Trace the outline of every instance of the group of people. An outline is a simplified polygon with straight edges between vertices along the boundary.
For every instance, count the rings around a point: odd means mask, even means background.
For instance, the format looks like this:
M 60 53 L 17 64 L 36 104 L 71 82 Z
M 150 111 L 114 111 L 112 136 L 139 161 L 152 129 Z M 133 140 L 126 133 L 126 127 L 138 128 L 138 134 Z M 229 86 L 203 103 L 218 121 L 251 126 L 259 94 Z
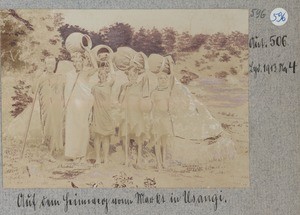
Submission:
M 157 168 L 165 168 L 167 158 L 167 146 L 171 137 L 175 136 L 204 139 L 219 136 L 222 131 L 220 124 L 214 119 L 204 107 L 193 100 L 187 89 L 175 78 L 173 69 L 174 63 L 171 56 L 162 56 L 158 54 L 151 54 L 148 58 L 144 53 L 136 51 L 128 47 L 119 47 L 115 53 L 109 46 L 101 45 L 92 48 L 81 44 L 80 48 L 70 46 L 69 51 L 71 56 L 71 66 L 67 69 L 62 69 L 62 64 L 70 62 L 57 62 L 52 55 L 45 59 L 45 71 L 38 79 L 34 88 L 38 92 L 44 142 L 49 146 L 51 153 L 57 150 L 64 150 L 65 158 L 85 162 L 89 144 L 92 139 L 96 155 L 96 164 L 108 162 L 110 144 L 112 144 L 112 136 L 118 136 L 119 143 L 122 143 L 125 156 L 124 164 L 129 165 L 129 142 L 134 141 L 137 146 L 137 152 L 136 167 L 142 167 L 142 149 L 145 142 L 154 143 Z M 115 99 L 112 95 L 112 91 L 117 89 L 118 93 Z M 178 97 L 181 93 L 185 94 L 182 98 Z M 173 109 L 169 107 L 173 101 Z
M 36 85 L 33 89 L 38 91 L 44 141 L 49 147 L 51 153 L 57 150 L 64 150 L 65 157 L 69 159 L 78 159 L 84 161 L 90 140 L 93 139 L 96 156 L 96 163 L 108 163 L 109 150 L 112 136 L 118 135 L 119 139 L 122 143 L 125 154 L 125 166 L 128 162 L 130 141 L 134 140 L 137 145 L 137 157 L 136 166 L 141 167 L 142 150 L 145 141 L 154 141 L 158 168 L 164 167 L 166 160 L 166 148 L 169 138 L 173 135 L 172 128 L 172 123 L 169 112 L 169 100 L 174 80 L 172 69 L 173 60 L 169 57 L 165 57 L 155 54 L 146 57 L 142 52 L 137 52 L 128 47 L 120 47 L 114 54 L 108 46 L 100 46 L 95 55 L 87 49 L 70 53 L 74 71 L 65 71 L 65 75 L 56 75 L 59 64 L 53 56 L 45 58 L 45 72 L 39 77 Z M 116 104 L 112 99 L 112 89 L 117 78 L 116 70 L 121 71 L 126 75 L 128 81 L 120 86 Z M 157 76 L 157 86 L 152 91 L 149 83 L 149 71 Z M 91 85 L 91 79 L 97 75 L 98 81 Z M 118 115 L 112 112 L 118 108 Z

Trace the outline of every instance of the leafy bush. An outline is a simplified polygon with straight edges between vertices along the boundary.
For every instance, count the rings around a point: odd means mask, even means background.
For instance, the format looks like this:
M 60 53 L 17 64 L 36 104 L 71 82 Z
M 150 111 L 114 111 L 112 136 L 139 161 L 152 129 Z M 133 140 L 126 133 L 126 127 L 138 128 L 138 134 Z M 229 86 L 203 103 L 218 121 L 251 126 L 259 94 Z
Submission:
M 203 56 L 205 58 L 211 61 L 213 61 L 221 54 L 219 52 L 213 51 L 209 51 L 208 53 Z
M 144 186 L 147 188 L 156 188 L 156 182 L 155 178 L 150 178 L 146 177 L 144 180 Z
M 113 185 L 114 188 L 119 188 L 134 187 L 133 184 L 133 177 L 129 177 L 125 172 L 120 172 L 120 174 L 118 175 L 114 175 L 113 178 L 115 182 Z
M 33 98 L 29 95 L 28 94 L 31 88 L 31 85 L 25 85 L 27 84 L 23 81 L 19 80 L 17 85 L 13 87 L 15 90 L 15 94 L 12 98 L 14 102 L 12 105 L 14 109 L 11 111 L 10 112 L 13 117 L 15 117 L 19 115 L 28 105 L 29 104 L 33 102 Z
M 222 62 L 226 62 L 230 61 L 231 57 L 227 54 L 225 53 L 220 57 L 219 61 Z
M 230 68 L 230 73 L 233 75 L 237 75 L 238 71 L 237 73 L 237 70 L 233 67 Z
M 221 79 L 225 79 L 227 77 L 228 73 L 225 71 L 219 71 L 221 72 L 216 72 L 215 75 L 215 77 Z

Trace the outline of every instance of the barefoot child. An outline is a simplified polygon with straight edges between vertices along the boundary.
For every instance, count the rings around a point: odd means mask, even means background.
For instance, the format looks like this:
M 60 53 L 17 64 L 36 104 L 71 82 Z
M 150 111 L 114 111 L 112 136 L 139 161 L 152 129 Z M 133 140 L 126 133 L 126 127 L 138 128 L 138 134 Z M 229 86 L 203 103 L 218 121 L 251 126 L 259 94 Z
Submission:
M 118 98 L 119 104 L 121 104 L 121 108 L 122 118 L 120 121 L 119 132 L 119 136 L 124 146 L 125 158 L 125 165 L 128 165 L 128 161 L 129 147 L 130 139 L 133 139 L 137 145 L 137 151 L 136 168 L 142 168 L 142 148 L 147 132 L 146 123 L 145 119 L 146 111 L 141 105 L 143 101 L 149 99 L 149 80 L 146 72 L 147 70 L 147 61 L 146 57 L 143 53 L 137 52 L 130 48 L 126 47 L 120 47 L 117 51 L 114 57 L 114 61 L 115 67 L 126 74 L 129 81 L 121 86 Z
M 142 149 L 142 145 L 144 141 L 146 132 L 146 126 L 143 112 L 140 106 L 141 100 L 143 97 L 143 88 L 146 83 L 146 78 L 142 78 L 140 82 L 137 81 L 138 77 L 138 71 L 133 69 L 129 71 L 128 70 L 127 75 L 129 82 L 123 85 L 122 85 L 119 96 L 119 101 L 122 106 L 122 111 L 124 115 L 122 121 L 121 119 L 120 127 L 119 131 L 121 139 L 125 146 L 125 165 L 127 165 L 128 159 L 128 147 L 130 139 L 134 139 L 138 146 L 137 151 L 137 158 L 136 167 L 141 168 Z
M 169 102 L 171 94 L 172 87 L 174 82 L 174 77 L 171 71 L 172 69 L 173 60 L 169 57 L 163 57 L 157 54 L 153 54 L 149 56 L 150 69 L 157 77 L 158 85 L 155 90 L 151 94 L 152 107 L 151 116 L 152 120 L 151 137 L 152 140 L 155 144 L 155 152 L 157 163 L 157 167 L 158 169 L 166 167 L 167 147 L 168 142 L 171 136 L 173 136 L 172 123 L 170 115 Z
M 172 126 L 169 111 L 169 103 L 170 93 L 169 78 L 167 73 L 161 72 L 158 76 L 158 86 L 151 94 L 151 100 L 153 105 L 151 115 L 152 113 L 152 127 L 151 131 L 152 135 L 152 139 L 155 144 L 155 151 L 157 163 L 157 168 L 160 169 L 161 167 L 166 168 L 166 154 L 167 154 L 166 150 L 168 141 L 170 136 L 172 136 Z
M 103 161 L 105 164 L 108 162 L 108 158 L 110 141 L 111 136 L 114 134 L 115 130 L 113 120 L 111 114 L 111 90 L 115 79 L 113 75 L 110 81 L 108 81 L 108 74 L 106 70 L 102 69 L 98 72 L 99 83 L 95 85 L 92 89 L 92 93 L 95 100 L 93 108 L 92 125 L 92 130 L 95 134 L 95 140 L 96 160 L 96 164 L 100 164 L 101 162 L 100 154 L 102 150 L 103 156 Z

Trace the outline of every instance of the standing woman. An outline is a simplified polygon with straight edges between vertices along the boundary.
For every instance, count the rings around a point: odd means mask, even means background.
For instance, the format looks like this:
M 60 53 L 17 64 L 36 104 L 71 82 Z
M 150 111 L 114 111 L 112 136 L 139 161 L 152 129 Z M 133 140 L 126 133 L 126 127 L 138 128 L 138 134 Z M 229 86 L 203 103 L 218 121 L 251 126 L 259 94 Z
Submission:
M 64 129 L 63 126 L 64 112 L 63 114 L 64 106 L 64 87 L 65 77 L 63 73 L 62 73 L 57 69 L 56 69 L 53 76 L 51 83 L 52 91 L 51 104 L 52 102 L 51 115 L 52 115 L 51 119 L 53 128 L 52 130 L 53 132 L 51 141 L 53 145 L 52 152 L 54 151 L 63 150 L 63 133 Z M 58 64 L 58 60 L 57 63 L 55 64 Z
M 118 98 L 121 108 L 122 116 L 119 129 L 119 134 L 120 138 L 124 145 L 125 157 L 125 165 L 128 165 L 128 151 L 129 147 L 130 139 L 134 139 L 138 146 L 137 153 L 137 160 L 136 164 L 138 168 L 141 167 L 142 151 L 142 147 L 147 134 L 147 128 L 144 114 L 147 114 L 147 111 L 144 107 L 143 103 L 149 99 L 149 82 L 147 74 L 146 75 L 147 65 L 146 56 L 140 52 L 139 53 L 130 48 L 126 47 L 122 47 L 117 50 L 114 56 L 113 62 L 116 68 L 122 71 L 124 71 L 128 78 L 128 82 L 121 86 L 120 92 Z
M 44 63 L 45 61 L 45 72 L 41 75 L 33 86 L 33 91 L 39 90 L 38 91 L 40 110 L 40 116 L 43 134 L 43 142 L 49 147 L 51 154 L 55 148 L 55 141 L 53 137 L 57 131 L 56 126 L 52 123 L 57 117 L 52 110 L 56 108 L 53 103 L 55 96 L 53 93 L 53 84 L 55 79 L 54 74 L 57 68 L 57 64 L 56 60 L 53 56 L 45 57 Z
M 77 158 L 81 159 L 85 158 L 87 150 L 90 137 L 89 132 L 89 119 L 91 112 L 94 99 L 91 93 L 91 89 L 89 85 L 89 77 L 91 76 L 91 72 L 84 67 L 85 55 L 79 52 L 76 52 L 71 55 L 72 59 L 75 69 L 72 73 L 68 74 L 66 83 L 65 94 L 66 115 L 65 126 L 65 156 L 72 159 L 76 159 Z

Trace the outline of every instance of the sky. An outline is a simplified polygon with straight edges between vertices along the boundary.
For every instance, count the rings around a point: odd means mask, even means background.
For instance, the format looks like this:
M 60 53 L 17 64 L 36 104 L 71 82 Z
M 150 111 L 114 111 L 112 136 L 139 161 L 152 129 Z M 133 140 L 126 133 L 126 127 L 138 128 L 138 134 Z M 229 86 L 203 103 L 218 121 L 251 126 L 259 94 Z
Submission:
M 156 9 L 158 10 L 59 10 L 54 12 L 61 12 L 65 18 L 65 23 L 72 25 L 77 25 L 88 30 L 92 30 L 98 32 L 101 28 L 106 27 L 117 22 L 129 23 L 136 31 L 140 28 L 143 27 L 147 29 L 151 29 L 154 27 L 161 29 L 165 27 L 172 27 L 179 32 L 187 31 L 191 34 L 212 34 L 217 32 L 221 32 L 228 34 L 234 31 L 239 31 L 242 33 L 248 33 L 248 10 L 230 9 L 216 9 L 180 10 L 162 10 Z

